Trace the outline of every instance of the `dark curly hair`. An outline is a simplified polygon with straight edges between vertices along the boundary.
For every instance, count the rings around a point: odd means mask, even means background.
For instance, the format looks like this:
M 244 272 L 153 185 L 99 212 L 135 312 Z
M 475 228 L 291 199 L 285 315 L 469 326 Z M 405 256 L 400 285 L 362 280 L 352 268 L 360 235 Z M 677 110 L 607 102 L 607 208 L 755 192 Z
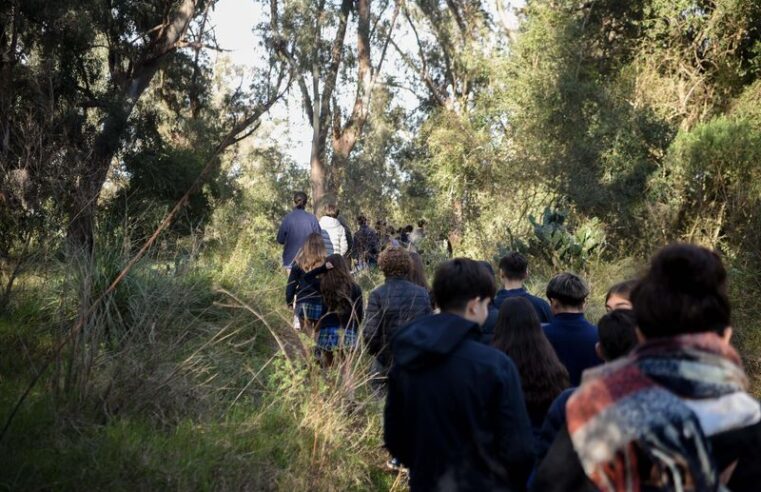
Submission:
M 380 255 L 378 260 L 378 264 L 385 277 L 390 278 L 409 278 L 413 265 L 409 254 L 405 249 L 398 247 L 391 247 L 384 250 Z

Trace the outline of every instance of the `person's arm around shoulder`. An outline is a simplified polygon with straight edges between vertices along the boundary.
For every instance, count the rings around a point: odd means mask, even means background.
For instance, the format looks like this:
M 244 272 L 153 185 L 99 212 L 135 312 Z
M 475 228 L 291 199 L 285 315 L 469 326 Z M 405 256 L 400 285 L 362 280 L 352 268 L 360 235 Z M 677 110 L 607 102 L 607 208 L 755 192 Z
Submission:
M 508 475 L 513 486 L 518 490 L 524 489 L 532 468 L 534 459 L 534 440 L 530 420 L 527 412 L 517 368 L 511 360 L 505 356 L 501 358 L 496 375 L 497 413 L 495 434 L 499 461 L 507 468 Z

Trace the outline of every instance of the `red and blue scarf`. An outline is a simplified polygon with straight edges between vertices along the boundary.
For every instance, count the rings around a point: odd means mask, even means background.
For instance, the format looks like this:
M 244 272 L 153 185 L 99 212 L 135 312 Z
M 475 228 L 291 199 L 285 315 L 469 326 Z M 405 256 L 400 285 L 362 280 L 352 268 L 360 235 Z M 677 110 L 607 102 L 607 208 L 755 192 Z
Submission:
M 665 490 L 686 491 L 721 491 L 720 470 L 715 466 L 708 437 L 726 431 L 754 424 L 761 420 L 761 410 L 757 402 L 746 393 L 748 383 L 738 353 L 714 333 L 701 333 L 649 341 L 639 347 L 628 357 L 586 372 L 582 386 L 574 393 L 567 406 L 567 423 L 572 442 L 586 474 L 601 491 L 638 492 L 646 486 Z

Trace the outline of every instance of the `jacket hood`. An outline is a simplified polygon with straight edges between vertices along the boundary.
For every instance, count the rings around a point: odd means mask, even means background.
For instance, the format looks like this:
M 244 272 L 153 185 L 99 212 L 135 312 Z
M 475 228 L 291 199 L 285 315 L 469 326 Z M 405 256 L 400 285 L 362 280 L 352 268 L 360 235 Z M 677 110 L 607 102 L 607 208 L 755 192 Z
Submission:
M 413 369 L 423 367 L 443 359 L 466 339 L 479 336 L 480 332 L 479 325 L 454 314 L 442 313 L 421 318 L 397 331 L 392 340 L 392 348 L 394 363 L 402 367 Z
M 325 229 L 329 229 L 339 227 L 343 227 L 338 219 L 328 216 L 322 216 L 319 221 L 320 226 Z

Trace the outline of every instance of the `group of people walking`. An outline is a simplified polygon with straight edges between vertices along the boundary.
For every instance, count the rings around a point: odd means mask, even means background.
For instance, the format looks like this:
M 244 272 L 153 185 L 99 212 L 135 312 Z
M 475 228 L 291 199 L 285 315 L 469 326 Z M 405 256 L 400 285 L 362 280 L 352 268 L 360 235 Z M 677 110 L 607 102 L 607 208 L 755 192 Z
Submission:
M 360 342 L 375 359 L 375 373 L 385 384 L 384 443 L 391 456 L 408 470 L 411 490 L 478 491 L 651 491 L 761 491 L 761 406 L 748 392 L 748 381 L 732 342 L 726 271 L 718 254 L 698 246 L 683 244 L 670 245 L 657 252 L 643 277 L 612 286 L 605 300 L 607 313 L 595 326 L 584 317 L 590 291 L 584 279 L 566 271 L 551 278 L 542 298 L 529 293 L 524 285 L 529 273 L 527 258 L 515 251 L 500 259 L 497 277 L 488 262 L 457 258 L 440 263 L 429 287 L 419 254 L 390 243 L 376 257 L 386 281 L 369 294 L 367 306 L 342 254 L 328 255 L 322 231 L 308 234 L 291 267 L 286 299 L 315 336 L 322 360 L 329 364 L 336 354 Z

